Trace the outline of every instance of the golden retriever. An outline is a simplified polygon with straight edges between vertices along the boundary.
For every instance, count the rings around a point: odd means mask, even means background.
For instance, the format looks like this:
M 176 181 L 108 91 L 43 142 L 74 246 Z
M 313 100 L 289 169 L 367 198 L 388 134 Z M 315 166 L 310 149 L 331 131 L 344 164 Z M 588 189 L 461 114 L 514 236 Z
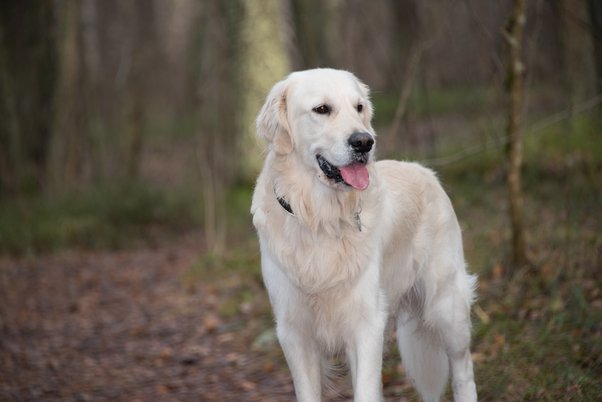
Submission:
M 438 401 L 445 387 L 451 368 L 454 399 L 459 402 L 473 402 L 477 400 L 470 349 L 470 310 L 477 278 L 466 272 L 460 227 L 449 199 L 432 171 L 417 164 L 397 161 L 374 161 L 375 133 L 371 125 L 373 111 L 368 88 L 349 72 L 331 69 L 314 69 L 293 73 L 273 86 L 257 119 L 258 135 L 267 140 L 268 148 L 264 165 L 255 187 L 251 209 L 260 244 L 263 276 L 275 316 L 278 336 L 293 378 L 297 400 L 301 402 L 320 402 L 325 356 L 343 351 L 350 367 L 355 401 L 373 402 L 382 400 L 381 368 L 384 331 L 389 316 L 396 321 L 398 343 L 404 366 L 424 401 Z

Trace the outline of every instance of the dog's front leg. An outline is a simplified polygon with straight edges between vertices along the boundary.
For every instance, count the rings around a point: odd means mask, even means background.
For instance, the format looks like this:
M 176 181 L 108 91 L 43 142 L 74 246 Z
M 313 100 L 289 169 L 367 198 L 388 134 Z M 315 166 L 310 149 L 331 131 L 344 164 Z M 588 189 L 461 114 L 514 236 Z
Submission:
M 305 333 L 294 325 L 284 322 L 278 322 L 277 327 L 278 338 L 285 355 L 293 379 L 297 401 L 300 402 L 319 402 L 321 399 L 321 356 L 317 345 L 311 334 Z
M 384 330 L 386 322 L 386 307 L 383 294 L 373 276 L 369 283 L 358 283 L 358 293 L 354 292 L 356 298 L 354 302 L 349 304 L 354 307 L 350 315 L 350 334 L 346 344 L 346 350 L 353 381 L 354 395 L 354 402 L 373 402 L 382 400 L 382 383 L 381 376 Z
M 321 398 L 321 357 L 319 348 L 312 332 L 312 314 L 307 301 L 297 288 L 293 286 L 283 271 L 274 261 L 269 252 L 265 251 L 262 254 L 262 270 L 266 287 L 270 296 L 276 320 L 277 336 L 286 358 L 293 380 L 298 402 L 319 402 Z

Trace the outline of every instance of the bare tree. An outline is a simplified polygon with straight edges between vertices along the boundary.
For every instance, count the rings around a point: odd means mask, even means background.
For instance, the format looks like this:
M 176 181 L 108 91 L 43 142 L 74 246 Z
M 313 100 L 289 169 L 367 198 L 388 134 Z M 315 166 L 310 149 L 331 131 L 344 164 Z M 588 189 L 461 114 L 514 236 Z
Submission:
M 415 45 L 410 55 L 408 64 L 405 71 L 403 83 L 400 87 L 399 98 L 398 102 L 391 125 L 390 132 L 391 138 L 397 138 L 399 129 L 406 111 L 411 92 L 415 82 L 418 69 L 423 51 L 423 45 Z
M 271 86 L 278 80 L 282 79 L 289 71 L 289 61 L 287 53 L 287 42 L 291 41 L 292 30 L 290 18 L 290 10 L 285 7 L 286 3 L 278 0 L 266 0 L 262 2 L 244 2 L 244 16 L 241 22 L 240 72 L 244 85 L 240 99 L 243 112 L 240 118 L 238 148 L 242 157 L 237 167 L 245 180 L 253 180 L 261 166 L 263 143 L 259 148 L 255 133 L 255 118 Z
M 54 114 L 53 105 L 57 79 L 56 21 L 52 2 L 43 2 L 32 4 L 16 0 L 0 2 L 0 191 L 15 192 L 23 189 L 38 190 L 45 184 L 49 143 L 51 138 Z
M 293 64 L 295 69 L 302 69 L 331 66 L 335 64 L 332 52 L 329 48 L 329 41 L 334 21 L 331 8 L 332 8 L 331 2 L 322 0 L 290 0 L 291 11 L 296 38 L 296 42 L 299 54 L 292 58 Z
M 596 94 L 602 94 L 602 2 L 598 0 L 588 0 L 588 7 L 590 19 L 590 23 L 593 47 L 596 72 Z
M 506 28 L 505 35 L 508 46 L 508 66 L 506 88 L 508 96 L 507 147 L 509 204 L 509 210 L 512 233 L 512 259 L 515 269 L 528 264 L 527 248 L 523 215 L 523 197 L 521 187 L 521 172 L 523 161 L 521 124 L 521 116 L 523 107 L 525 66 L 522 57 L 522 48 L 523 34 L 526 21 L 526 0 L 514 0 L 512 11 Z
M 85 143 L 84 139 L 86 131 L 85 124 L 87 120 L 85 102 L 84 87 L 86 80 L 85 74 L 86 70 L 83 64 L 82 43 L 80 16 L 81 12 L 81 4 L 77 2 L 66 1 L 56 8 L 61 27 L 60 38 L 60 58 L 59 81 L 57 93 L 55 135 L 53 143 L 52 166 L 52 187 L 58 188 L 73 187 L 79 180 L 83 167 Z
M 390 137 L 395 140 L 399 137 L 399 129 L 406 112 L 409 99 L 416 80 L 421 58 L 426 46 L 422 37 L 419 4 L 412 0 L 407 1 L 390 1 L 391 10 L 394 17 L 394 26 L 391 30 L 392 40 L 391 39 L 392 52 L 391 71 L 390 75 L 395 78 L 402 76 L 401 82 L 393 82 L 396 87 L 399 87 L 399 98 L 390 129 Z M 400 74 L 403 69 L 404 73 Z
M 238 92 L 240 69 L 240 35 L 242 12 L 242 5 L 239 1 L 227 2 L 212 0 L 199 4 L 197 28 L 193 34 L 191 54 L 194 66 L 193 87 L 196 92 L 194 108 L 197 118 L 195 124 L 197 145 L 196 152 L 201 182 L 204 213 L 204 228 L 208 250 L 217 254 L 222 252 L 225 246 L 227 232 L 228 218 L 226 206 L 226 195 L 235 179 L 240 160 L 235 151 L 240 122 L 227 111 L 240 109 Z
M 133 2 L 120 3 L 125 7 L 123 12 L 129 24 L 127 37 L 129 61 L 130 66 L 125 86 L 124 98 L 126 114 L 124 118 L 125 128 L 124 132 L 126 140 L 125 149 L 125 164 L 128 180 L 132 181 L 137 178 L 141 159 L 141 155 L 144 144 L 144 134 L 146 117 L 145 113 L 148 106 L 147 95 L 152 84 L 149 78 L 152 74 L 153 55 L 157 40 L 155 33 L 155 13 L 154 2 L 149 2 L 145 0 L 137 0 Z

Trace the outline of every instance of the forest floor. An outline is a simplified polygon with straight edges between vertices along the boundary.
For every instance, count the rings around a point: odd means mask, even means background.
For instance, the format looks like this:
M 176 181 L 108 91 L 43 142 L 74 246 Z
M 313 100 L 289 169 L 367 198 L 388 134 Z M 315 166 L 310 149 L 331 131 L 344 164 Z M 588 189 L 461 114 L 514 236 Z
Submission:
M 291 401 L 292 389 L 288 373 L 275 367 L 267 355 L 249 350 L 255 333 L 243 314 L 224 321 L 219 314 L 220 300 L 228 292 L 236 291 L 236 285 L 219 287 L 207 282 L 188 286 L 183 278 L 199 254 L 199 233 L 194 233 L 167 244 L 129 251 L 65 252 L 45 257 L 2 261 L 0 268 L 0 400 L 24 400 L 45 401 L 58 400 L 199 401 Z
M 213 274 L 204 270 L 201 279 L 194 271 L 198 263 L 201 233 L 193 232 L 163 244 L 121 251 L 66 251 L 40 257 L 7 259 L 0 261 L 0 401 L 89 401 L 112 400 L 145 401 L 293 401 L 294 396 L 291 378 L 273 334 L 268 302 L 257 276 Z M 387 382 L 387 395 L 400 400 L 400 393 L 410 385 L 400 380 Z M 348 395 L 330 392 L 331 401 L 349 401 Z
M 0 401 L 248 401 L 294 401 L 291 378 L 273 331 L 272 315 L 258 269 L 259 257 L 254 239 L 221 259 L 203 254 L 202 232 L 195 231 L 145 245 L 119 250 L 94 250 L 70 249 L 29 257 L 3 257 L 0 261 Z M 479 299 L 473 309 L 474 338 L 473 355 L 481 401 L 597 401 L 602 395 L 602 328 L 600 321 L 602 306 L 598 272 L 600 248 L 579 255 L 597 260 L 587 272 L 575 267 L 580 274 L 562 274 L 550 261 L 561 260 L 563 254 L 547 256 L 543 265 L 544 283 L 519 272 L 513 280 L 504 279 L 503 267 L 495 264 L 489 273 L 480 272 Z M 384 401 L 418 401 L 405 375 L 393 341 L 394 335 L 389 331 L 383 367 Z M 348 375 L 335 380 L 333 389 L 326 390 L 325 402 L 352 401 Z M 480 242 L 469 225 L 465 242 L 468 255 L 475 261 Z M 451 400 L 449 390 L 444 400 Z

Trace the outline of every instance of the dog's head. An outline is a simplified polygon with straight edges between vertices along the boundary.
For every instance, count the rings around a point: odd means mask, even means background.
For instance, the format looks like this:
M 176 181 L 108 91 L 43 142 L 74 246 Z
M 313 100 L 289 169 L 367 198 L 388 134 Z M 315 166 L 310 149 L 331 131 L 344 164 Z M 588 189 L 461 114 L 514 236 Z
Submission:
M 259 135 L 267 140 L 272 151 L 280 155 L 295 155 L 308 170 L 315 173 L 321 182 L 336 189 L 353 188 L 363 190 L 369 186 L 369 177 L 366 165 L 371 162 L 375 138 L 375 133 L 371 125 L 373 109 L 369 97 L 369 88 L 348 71 L 328 69 L 314 69 L 290 74 L 287 78 L 273 86 L 257 118 L 257 130 Z

